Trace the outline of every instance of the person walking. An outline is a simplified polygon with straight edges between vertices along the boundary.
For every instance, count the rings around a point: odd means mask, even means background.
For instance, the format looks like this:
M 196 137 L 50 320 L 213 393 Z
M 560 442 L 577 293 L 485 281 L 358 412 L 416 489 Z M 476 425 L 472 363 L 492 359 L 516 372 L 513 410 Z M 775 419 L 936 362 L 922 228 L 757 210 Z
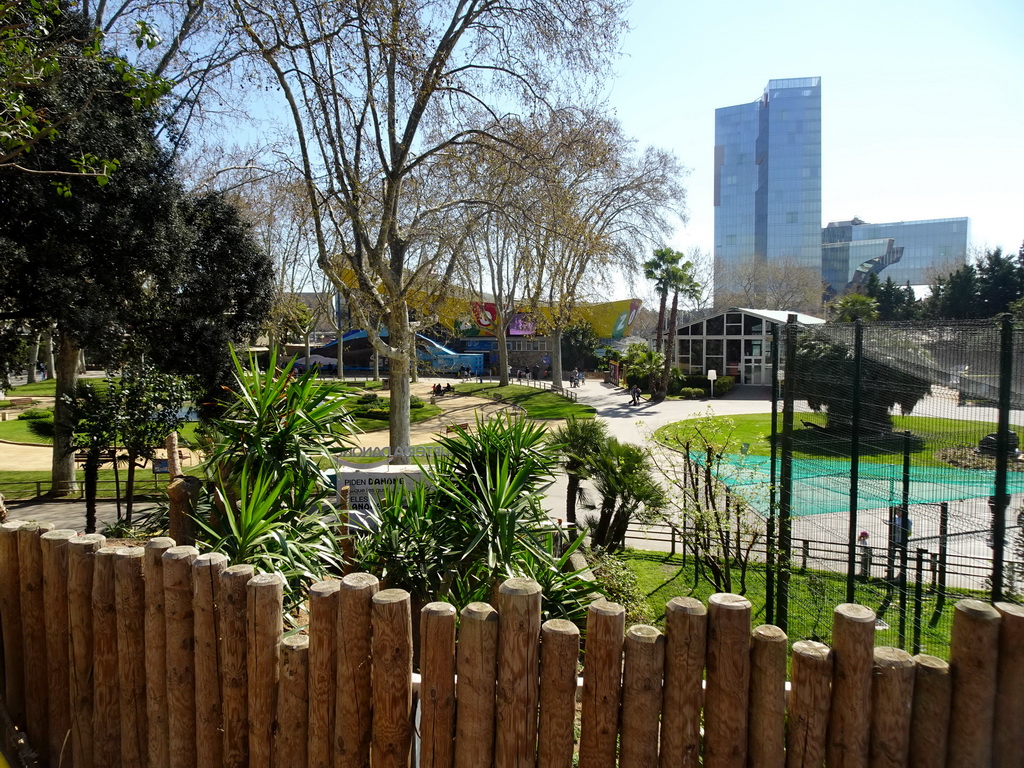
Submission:
M 635 406 L 639 404 L 641 395 L 641 390 L 638 384 L 634 384 L 630 390 L 632 399 L 631 404 Z

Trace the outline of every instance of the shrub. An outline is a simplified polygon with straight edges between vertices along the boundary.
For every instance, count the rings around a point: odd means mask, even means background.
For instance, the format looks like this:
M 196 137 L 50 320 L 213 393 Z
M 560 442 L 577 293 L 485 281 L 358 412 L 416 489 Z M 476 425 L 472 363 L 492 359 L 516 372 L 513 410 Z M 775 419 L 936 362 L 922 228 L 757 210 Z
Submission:
M 17 418 L 20 420 L 53 420 L 53 408 L 31 408 L 19 414 Z
M 375 402 L 379 397 L 377 393 L 366 393 L 359 396 L 356 402 L 360 404 L 367 404 Z
M 416 409 L 424 407 L 424 401 L 416 395 L 410 395 L 410 409 Z
M 388 408 L 373 407 L 359 410 L 358 415 L 365 418 L 383 420 L 388 420 L 390 415 Z
M 714 396 L 719 397 L 723 396 L 733 389 L 735 382 L 734 377 L 728 376 L 722 376 L 715 381 L 714 388 Z
M 678 395 L 679 396 L 685 399 L 701 399 L 707 395 L 707 390 L 689 387 L 684 387 L 679 390 Z
M 627 627 L 636 624 L 650 623 L 653 618 L 645 596 L 639 586 L 637 576 L 622 558 L 605 552 L 588 554 L 597 583 L 608 599 L 625 607 Z

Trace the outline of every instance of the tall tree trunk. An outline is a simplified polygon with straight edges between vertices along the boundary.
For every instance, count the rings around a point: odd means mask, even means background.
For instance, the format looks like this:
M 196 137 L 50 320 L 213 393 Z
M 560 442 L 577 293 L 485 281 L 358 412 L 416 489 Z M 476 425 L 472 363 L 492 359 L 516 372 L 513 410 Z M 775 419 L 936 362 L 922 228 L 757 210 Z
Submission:
M 27 383 L 31 384 L 36 382 L 36 368 L 39 360 L 40 342 L 40 334 L 36 332 L 33 342 L 30 346 L 29 360 L 27 374 Z
M 553 329 L 550 337 L 552 342 L 551 367 L 552 388 L 563 389 L 562 368 L 562 353 L 561 349 L 562 337 L 562 329 L 559 327 Z
M 54 429 L 51 484 L 50 495 L 60 497 L 67 496 L 77 490 L 75 471 L 73 436 L 75 424 L 72 411 L 72 404 L 75 393 L 79 352 L 77 344 L 66 334 L 61 334 L 59 338 L 56 365 L 56 395 L 54 411 Z
M 133 503 L 136 465 L 136 461 L 138 457 L 134 452 L 129 451 L 128 456 L 128 465 L 126 481 L 125 498 L 125 512 L 124 521 L 129 527 L 132 522 Z
M 391 316 L 392 320 L 388 327 L 388 338 L 390 345 L 398 350 L 398 355 L 389 358 L 390 401 L 389 432 L 392 464 L 408 464 L 412 462 L 409 450 L 411 441 L 410 418 L 410 396 L 409 351 L 413 343 L 414 336 L 408 322 L 407 312 L 402 302 L 402 312 L 392 312 Z
M 575 526 L 577 521 L 576 510 L 577 502 L 577 498 L 579 494 L 580 480 L 579 475 L 569 472 L 567 476 L 566 505 L 566 513 L 567 521 L 570 525 Z
M 51 378 L 55 376 L 56 365 L 55 361 L 53 335 L 53 330 L 51 329 L 44 334 L 44 364 L 46 368 L 46 375 Z M 75 364 L 77 369 L 77 353 L 75 359 Z
M 337 343 L 336 347 L 337 375 L 339 380 L 344 380 L 344 365 L 343 342 L 343 332 L 340 327 L 336 327 L 336 335 Z
M 101 461 L 101 449 L 99 445 L 89 448 L 84 469 L 84 486 L 86 505 L 86 516 L 85 533 L 95 533 L 96 529 L 97 511 L 96 502 L 97 496 L 98 474 Z
M 305 369 L 307 369 L 311 366 L 310 359 L 310 332 L 305 330 L 303 335 L 304 339 L 304 365 Z
M 499 386 L 508 386 L 510 383 L 509 368 L 509 356 L 507 338 L 507 324 L 503 322 L 498 322 L 495 329 L 497 344 L 499 373 Z
M 655 351 L 659 351 L 662 346 L 664 331 L 664 324 L 667 301 L 667 292 L 660 294 L 660 302 L 656 338 Z M 648 391 L 652 394 L 656 393 L 657 387 L 658 371 L 652 366 L 649 376 L 649 382 Z
M 664 351 L 665 359 L 659 389 L 659 395 L 663 397 L 667 396 L 670 372 L 672 365 L 674 356 L 674 352 L 677 346 L 675 327 L 678 315 L 678 305 L 679 291 L 674 291 L 670 314 L 670 319 L 668 331 L 665 338 Z
M 375 381 L 381 380 L 380 379 L 379 354 L 375 348 L 372 352 L 372 379 Z

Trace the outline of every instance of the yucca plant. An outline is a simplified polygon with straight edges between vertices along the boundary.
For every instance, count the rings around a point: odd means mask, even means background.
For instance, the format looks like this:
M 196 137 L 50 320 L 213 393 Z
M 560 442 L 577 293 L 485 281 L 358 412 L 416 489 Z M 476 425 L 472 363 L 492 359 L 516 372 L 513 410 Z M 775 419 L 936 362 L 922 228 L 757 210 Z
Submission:
M 588 502 L 582 481 L 590 476 L 590 468 L 592 461 L 608 438 L 608 428 L 606 423 L 593 418 L 585 419 L 570 417 L 565 425 L 554 430 L 550 435 L 561 455 L 560 463 L 567 476 L 566 511 L 566 521 L 574 527 L 577 521 L 577 504 Z

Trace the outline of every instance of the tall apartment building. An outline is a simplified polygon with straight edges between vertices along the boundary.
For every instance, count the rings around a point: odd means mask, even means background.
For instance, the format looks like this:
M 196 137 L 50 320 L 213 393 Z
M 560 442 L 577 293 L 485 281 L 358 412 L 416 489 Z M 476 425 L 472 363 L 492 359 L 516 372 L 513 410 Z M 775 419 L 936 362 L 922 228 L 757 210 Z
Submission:
M 821 85 L 819 77 L 770 80 L 759 101 L 715 110 L 714 251 L 716 304 L 728 303 L 730 294 L 740 293 L 742 279 L 755 265 L 785 262 L 812 269 L 820 278 L 827 295 L 855 289 L 871 271 L 896 283 L 927 284 L 935 270 L 955 268 L 966 261 L 969 226 L 967 218 L 869 224 L 857 219 L 822 226 L 821 147 Z
M 715 215 L 715 286 L 717 295 L 734 290 L 737 270 L 759 262 L 790 261 L 819 271 L 821 267 L 821 86 L 819 77 L 770 80 L 759 101 L 716 109 L 714 197 Z

